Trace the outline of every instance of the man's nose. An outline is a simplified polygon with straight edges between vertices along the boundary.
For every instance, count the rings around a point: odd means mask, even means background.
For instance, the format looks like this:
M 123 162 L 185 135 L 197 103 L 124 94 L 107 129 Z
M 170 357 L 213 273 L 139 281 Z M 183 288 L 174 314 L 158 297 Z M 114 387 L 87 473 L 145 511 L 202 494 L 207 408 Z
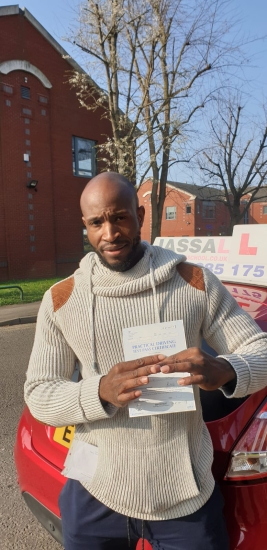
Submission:
M 120 233 L 117 226 L 116 225 L 109 222 L 106 222 L 104 225 L 104 230 L 102 236 L 103 240 L 110 242 L 113 242 L 120 234 Z

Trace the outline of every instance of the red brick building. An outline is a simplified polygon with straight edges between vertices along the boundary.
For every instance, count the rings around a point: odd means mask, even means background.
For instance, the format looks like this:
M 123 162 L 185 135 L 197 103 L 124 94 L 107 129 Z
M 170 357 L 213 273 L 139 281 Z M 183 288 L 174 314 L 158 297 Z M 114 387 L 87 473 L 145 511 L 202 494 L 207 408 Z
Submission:
M 225 235 L 227 226 L 229 222 L 229 214 L 227 209 L 222 202 L 213 200 L 214 194 L 218 195 L 218 191 L 210 187 L 204 188 L 193 185 L 175 182 L 168 182 L 167 187 L 166 198 L 164 204 L 161 233 L 162 236 L 208 236 Z M 151 180 L 147 179 L 141 186 L 138 192 L 139 200 L 140 204 L 144 205 L 146 212 L 145 222 L 142 231 L 142 238 L 150 242 L 151 222 L 151 191 L 152 185 Z
M 251 204 L 249 210 L 249 214 L 247 217 L 247 223 L 252 224 L 267 224 L 267 186 L 263 186 L 257 193 L 257 200 Z
M 97 171 L 94 145 L 103 142 L 111 132 L 109 122 L 101 118 L 101 112 L 92 112 L 80 107 L 74 91 L 67 82 L 67 77 L 73 69 L 82 70 L 72 59 L 62 59 L 66 53 L 61 47 L 26 9 L 21 10 L 18 6 L 0 7 L 0 280 L 69 275 L 76 267 L 83 254 L 83 229 L 79 205 L 79 198 L 86 183 Z
M 195 185 L 176 182 L 168 182 L 162 217 L 161 235 L 166 237 L 181 236 L 213 236 L 226 235 L 226 230 L 230 220 L 229 212 L 224 203 L 213 199 L 218 196 L 218 189 L 210 187 L 202 187 Z M 257 194 L 257 200 L 251 204 L 248 212 L 244 214 L 244 219 L 239 223 L 248 224 L 267 224 L 267 187 L 262 187 Z M 150 242 L 152 216 L 151 209 L 151 195 L 152 183 L 149 178 L 141 186 L 138 192 L 139 200 L 140 204 L 144 205 L 146 211 L 145 222 L 142 231 L 142 238 Z M 244 204 L 248 196 L 243 199 L 242 203 Z

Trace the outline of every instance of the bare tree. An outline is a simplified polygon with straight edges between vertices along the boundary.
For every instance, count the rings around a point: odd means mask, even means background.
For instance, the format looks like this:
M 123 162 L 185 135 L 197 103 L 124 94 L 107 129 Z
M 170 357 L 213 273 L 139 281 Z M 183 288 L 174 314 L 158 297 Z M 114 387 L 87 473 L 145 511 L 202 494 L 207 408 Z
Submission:
M 87 108 L 94 110 L 101 106 L 104 116 L 111 122 L 112 134 L 100 148 L 99 154 L 107 169 L 113 168 L 123 173 L 135 183 L 136 167 L 140 175 L 139 184 L 151 173 L 153 183 L 151 199 L 152 207 L 152 242 L 160 233 L 162 215 L 169 169 L 173 164 L 184 160 L 181 151 L 187 137 L 186 132 L 196 113 L 206 105 L 219 84 L 222 76 L 225 84 L 228 68 L 240 65 L 236 45 L 226 38 L 231 26 L 225 14 L 230 0 L 134 0 L 87 0 L 81 7 L 78 31 L 72 41 L 88 56 L 87 70 L 95 82 L 91 81 L 86 74 L 76 73 L 71 77 L 71 82 L 75 87 L 81 104 Z
M 210 185 L 217 190 L 211 200 L 223 201 L 230 214 L 230 225 L 227 232 L 231 236 L 234 226 L 243 221 L 245 213 L 249 211 L 250 205 L 259 199 L 259 190 L 262 189 L 260 199 L 267 199 L 267 191 L 264 187 L 267 182 L 267 157 L 266 153 L 267 141 L 267 124 L 265 112 L 263 118 L 263 124 L 250 123 L 245 117 L 244 107 L 237 100 L 230 100 L 224 109 L 222 102 L 218 102 L 218 112 L 215 119 L 210 122 L 212 145 L 204 151 L 202 157 L 199 161 L 199 165 Z

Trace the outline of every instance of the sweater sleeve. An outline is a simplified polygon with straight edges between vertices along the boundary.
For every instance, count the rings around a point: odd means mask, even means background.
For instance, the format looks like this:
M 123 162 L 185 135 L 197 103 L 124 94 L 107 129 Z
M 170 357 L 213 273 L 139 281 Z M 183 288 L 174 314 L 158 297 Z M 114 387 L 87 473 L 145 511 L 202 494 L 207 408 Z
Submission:
M 76 356 L 66 341 L 55 320 L 50 289 L 45 294 L 39 310 L 34 343 L 27 372 L 24 393 L 26 403 L 32 415 L 40 421 L 53 426 L 60 426 L 91 422 L 108 418 L 114 415 L 117 409 L 112 405 L 107 405 L 104 409 L 99 397 L 99 384 L 102 376 L 95 375 L 77 383 L 71 380 L 75 368 Z
M 236 301 L 218 279 L 212 273 L 205 269 L 203 269 L 206 288 L 207 300 L 208 305 L 203 326 L 203 335 L 208 344 L 220 354 L 219 356 L 229 362 L 235 370 L 237 378 L 237 382 L 233 393 L 228 392 L 221 388 L 224 394 L 228 397 L 242 397 L 260 390 L 267 385 L 267 334 L 262 332 L 254 320 L 244 311 L 240 307 Z

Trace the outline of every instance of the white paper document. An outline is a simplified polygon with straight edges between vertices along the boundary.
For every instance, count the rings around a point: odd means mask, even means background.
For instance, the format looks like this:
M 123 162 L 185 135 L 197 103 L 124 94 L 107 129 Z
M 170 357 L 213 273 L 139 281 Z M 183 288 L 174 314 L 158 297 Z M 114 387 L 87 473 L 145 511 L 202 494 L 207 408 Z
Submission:
M 175 373 L 167 374 L 160 373 L 153 375 L 149 375 L 149 385 L 137 388 L 142 390 L 142 396 L 133 401 L 129 405 L 129 413 L 130 417 L 153 415 L 195 410 L 196 409 L 194 395 L 192 386 L 180 387 L 177 383 L 179 378 L 183 378 L 188 373 Z M 183 320 L 173 321 L 140 326 L 123 329 L 123 343 L 125 360 L 127 361 L 155 354 L 162 354 L 168 356 L 172 355 L 187 348 L 186 344 Z
M 67 457 L 64 464 L 64 468 L 62 474 L 66 477 L 77 480 L 82 481 L 86 481 L 91 482 L 95 473 L 97 465 L 98 452 L 98 448 L 90 444 L 74 439 L 69 450 Z

